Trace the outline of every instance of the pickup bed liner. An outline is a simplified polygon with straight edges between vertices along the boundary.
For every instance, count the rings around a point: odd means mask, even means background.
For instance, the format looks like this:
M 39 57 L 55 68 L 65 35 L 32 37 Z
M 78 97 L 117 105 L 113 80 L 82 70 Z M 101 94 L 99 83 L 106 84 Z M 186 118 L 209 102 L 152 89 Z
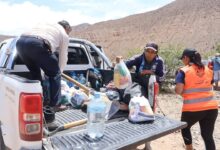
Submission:
M 126 119 L 122 121 L 116 121 L 108 123 L 104 126 L 106 126 L 104 137 L 96 141 L 96 147 L 93 141 L 86 135 L 86 131 L 85 127 L 73 132 L 66 132 L 63 134 L 59 134 L 49 137 L 52 144 L 53 149 L 57 150 L 64 149 L 93 149 L 108 150 L 124 148 L 129 148 L 129 146 L 133 146 L 139 144 L 156 139 L 180 129 L 186 127 L 186 123 L 170 119 L 166 117 L 162 116 L 156 115 L 154 122 L 149 123 L 135 124 L 131 123 Z M 56 122 L 59 126 L 69 122 L 84 119 L 87 115 L 80 110 L 68 110 L 66 111 L 57 113 L 56 116 L 57 117 Z M 46 146 L 48 145 L 43 145 Z
M 56 125 L 61 126 L 67 123 L 69 123 L 75 121 L 76 121 L 87 118 L 87 117 L 86 113 L 83 112 L 79 109 L 69 109 L 61 112 L 57 112 L 56 115 L 55 119 L 56 117 L 55 123 Z
M 74 122 L 72 121 L 77 121 L 83 119 L 85 119 L 87 117 L 86 113 L 85 113 L 82 111 L 78 109 L 69 109 L 61 112 L 57 112 L 56 115 L 56 119 L 54 123 L 58 126 L 61 126 L 67 123 Z M 126 111 L 118 111 L 116 114 L 111 117 L 111 119 L 119 118 L 123 117 L 127 117 L 128 116 L 128 112 Z

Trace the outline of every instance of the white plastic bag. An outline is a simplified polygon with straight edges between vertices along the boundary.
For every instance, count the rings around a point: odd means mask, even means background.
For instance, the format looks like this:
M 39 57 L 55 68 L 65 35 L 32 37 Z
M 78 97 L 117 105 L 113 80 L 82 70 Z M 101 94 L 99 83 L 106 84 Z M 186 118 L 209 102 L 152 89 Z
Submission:
M 116 88 L 120 89 L 124 89 L 129 86 L 132 82 L 131 76 L 130 72 L 125 64 L 121 58 L 122 57 L 117 57 L 116 60 L 116 64 L 114 68 L 114 84 Z
M 155 117 L 150 105 L 148 101 L 148 99 L 147 99 L 143 96 L 139 97 L 136 97 L 132 98 L 129 104 L 129 115 L 128 119 L 132 122 L 138 123 L 139 122 L 154 121 L 155 119 Z

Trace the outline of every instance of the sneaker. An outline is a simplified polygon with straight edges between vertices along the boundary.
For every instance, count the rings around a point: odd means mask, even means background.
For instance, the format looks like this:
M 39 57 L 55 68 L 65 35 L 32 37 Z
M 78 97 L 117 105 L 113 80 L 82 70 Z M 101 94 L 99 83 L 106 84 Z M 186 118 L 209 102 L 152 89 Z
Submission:
M 51 123 L 44 124 L 44 126 L 48 131 L 52 131 L 57 129 L 58 127 L 58 126 L 55 122 L 51 122 Z
M 52 107 L 48 106 L 44 106 L 46 107 L 43 107 L 43 111 L 44 117 L 46 123 L 50 123 L 54 121 L 55 119 L 55 112 Z
M 68 107 L 64 105 L 59 105 L 61 106 L 54 106 L 53 109 L 55 112 L 63 111 L 68 109 Z

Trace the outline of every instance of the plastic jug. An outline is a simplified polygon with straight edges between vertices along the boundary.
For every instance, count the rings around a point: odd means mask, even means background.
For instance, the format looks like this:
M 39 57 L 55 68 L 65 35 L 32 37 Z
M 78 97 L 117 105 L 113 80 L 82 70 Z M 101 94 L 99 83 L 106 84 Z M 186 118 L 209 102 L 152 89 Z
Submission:
M 78 78 L 75 72 L 73 71 L 71 72 L 70 73 L 70 77 L 74 79 L 74 80 L 78 80 Z M 74 87 L 75 86 L 72 82 L 68 81 L 67 83 L 69 87 Z
M 78 80 L 81 84 L 85 85 L 86 83 L 86 79 L 83 74 L 79 74 Z
M 94 97 L 90 102 L 87 108 L 87 115 L 88 119 L 87 124 L 87 133 L 89 136 L 89 137 L 93 139 L 100 138 L 102 137 L 104 133 L 105 115 L 106 106 L 105 102 L 102 101 L 101 98 L 100 94 L 97 91 L 94 95 Z

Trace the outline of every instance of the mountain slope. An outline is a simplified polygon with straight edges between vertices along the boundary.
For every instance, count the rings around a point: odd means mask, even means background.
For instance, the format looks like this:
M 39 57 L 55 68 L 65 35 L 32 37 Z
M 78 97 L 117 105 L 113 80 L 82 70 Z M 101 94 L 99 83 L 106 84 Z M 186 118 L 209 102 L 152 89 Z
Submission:
M 142 48 L 149 41 L 155 41 L 161 46 L 170 45 L 168 44 L 175 45 L 179 44 L 185 47 L 193 47 L 201 51 L 213 49 L 216 43 L 220 42 L 220 0 L 177 0 L 157 10 L 145 13 L 129 16 L 121 19 L 102 22 L 87 26 L 79 29 L 80 26 L 74 27 L 71 36 L 76 37 L 85 38 L 103 46 L 109 56 L 113 57 L 115 53 L 125 56 L 129 50 L 132 50 L 138 48 Z

